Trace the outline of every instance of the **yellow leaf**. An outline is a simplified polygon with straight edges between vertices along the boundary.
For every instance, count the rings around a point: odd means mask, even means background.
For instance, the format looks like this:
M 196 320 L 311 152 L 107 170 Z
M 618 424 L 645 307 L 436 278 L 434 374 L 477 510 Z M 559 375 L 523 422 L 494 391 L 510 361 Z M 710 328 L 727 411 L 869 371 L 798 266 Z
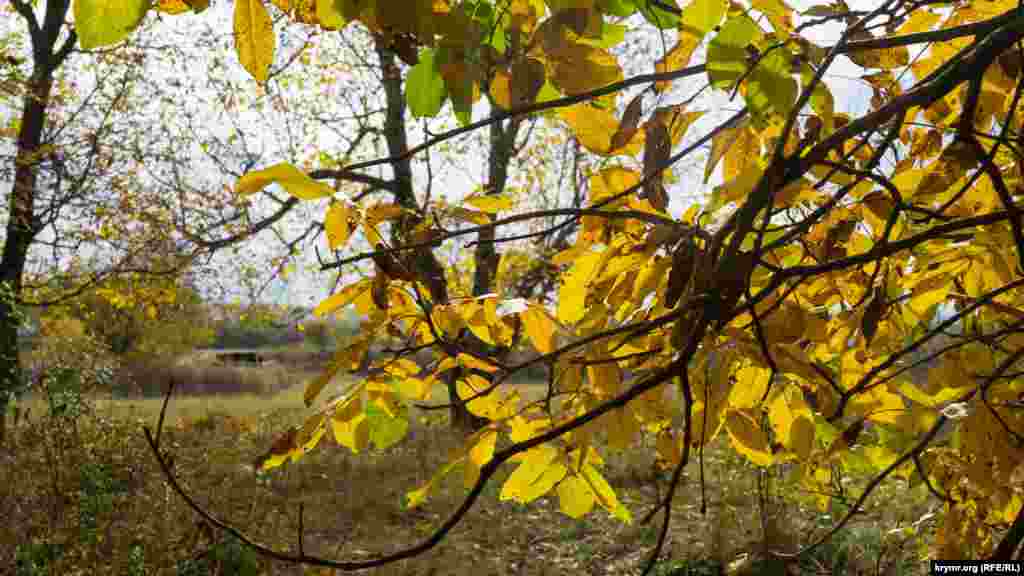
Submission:
M 907 304 L 913 313 L 919 318 L 923 319 L 926 313 L 934 306 L 946 300 L 950 292 L 954 288 L 952 275 L 946 282 L 936 285 L 922 284 L 914 289 L 910 300 Z
M 236 193 L 243 196 L 255 193 L 272 183 L 278 183 L 289 193 L 302 200 L 309 200 L 332 196 L 335 191 L 326 184 L 314 180 L 304 173 L 288 163 L 280 163 L 265 169 L 247 173 L 240 178 L 236 185 Z
M 431 489 L 438 484 L 440 480 L 465 459 L 465 453 L 457 453 L 447 464 L 434 474 L 429 481 L 420 488 L 416 490 L 408 492 L 405 501 L 407 508 L 413 508 L 419 505 L 425 501 Z
M 483 306 L 476 302 L 470 302 L 460 308 L 459 311 L 465 321 L 465 324 L 476 337 L 489 344 L 495 345 L 490 330 L 490 323 L 486 316 Z
M 712 147 L 705 166 L 704 181 L 705 185 L 709 180 L 718 164 L 732 145 L 736 142 L 736 136 L 741 128 L 728 128 L 713 136 L 712 141 Z
M 857 64 L 866 68 L 891 69 L 906 66 L 909 62 L 909 52 L 905 46 L 899 46 L 890 48 L 867 50 L 859 50 L 850 52 L 845 55 Z M 861 39 L 868 39 L 872 36 L 868 35 Z
M 801 415 L 794 420 L 790 428 L 787 447 L 795 453 L 801 461 L 805 461 L 810 458 L 814 445 L 816 430 L 813 421 L 805 415 Z
M 313 314 L 318 317 L 322 317 L 340 308 L 343 308 L 354 302 L 359 296 L 367 292 L 372 285 L 372 280 L 367 278 L 358 281 L 345 287 L 340 291 L 332 295 L 322 302 L 314 309 Z
M 741 127 L 738 127 L 733 134 L 733 141 L 729 145 L 724 157 L 723 180 L 727 182 L 737 177 L 749 167 L 755 160 L 760 158 L 761 146 L 759 141 L 753 130 L 745 124 Z
M 632 521 L 631 513 L 618 499 L 613 488 L 608 483 L 595 467 L 586 463 L 582 468 L 583 477 L 588 483 L 595 494 L 599 502 L 604 508 L 624 522 L 630 524 Z
M 671 258 L 658 256 L 649 260 L 639 271 L 633 286 L 632 299 L 637 302 L 642 302 L 647 294 L 656 290 L 660 282 L 667 278 L 672 262 Z
M 588 195 L 591 205 L 595 205 L 621 194 L 639 184 L 641 176 L 637 171 L 620 167 L 610 167 L 593 174 L 589 179 L 589 188 Z
M 369 423 L 365 414 L 361 413 L 351 420 L 342 422 L 332 418 L 331 423 L 334 436 L 336 441 L 340 444 L 348 448 L 354 453 L 358 453 L 367 449 L 369 445 Z
M 927 393 L 909 381 L 899 381 L 899 391 L 909 399 L 920 404 L 933 408 L 938 408 L 953 400 L 963 396 L 976 386 L 972 383 L 961 386 L 951 386 L 947 384 L 956 384 L 958 380 L 941 377 L 951 372 L 948 365 L 953 361 L 945 359 L 940 364 L 929 371 L 929 383 L 936 379 L 939 390 L 934 394 Z
M 480 225 L 487 225 L 490 221 L 487 215 L 479 211 L 466 209 L 461 207 L 446 207 L 446 212 L 453 218 Z
M 490 83 L 489 91 L 494 104 L 503 109 L 508 110 L 512 109 L 511 80 L 511 76 L 507 71 L 499 69 L 495 71 L 494 76 Z
M 150 6 L 149 0 L 75 0 L 73 9 L 74 19 L 74 28 L 83 49 L 91 49 L 116 44 L 128 36 L 141 22 Z
M 681 69 L 687 65 L 695 50 L 700 43 L 702 35 L 694 34 L 690 29 L 683 29 L 680 32 L 674 47 L 654 64 L 656 73 L 664 73 Z M 655 91 L 662 92 L 669 88 L 672 83 L 668 81 L 659 81 L 655 83 Z
M 755 162 L 751 162 L 747 167 L 735 177 L 716 187 L 713 192 L 715 198 L 718 202 L 719 206 L 731 202 L 735 202 L 741 204 L 754 189 L 760 180 L 763 174 L 763 169 Z
M 335 250 L 345 245 L 350 235 L 349 220 L 349 208 L 347 202 L 333 202 L 329 208 L 325 217 L 325 227 L 330 250 Z
M 781 0 L 752 0 L 752 8 L 761 12 L 767 17 L 775 30 L 777 34 L 787 34 L 792 33 L 793 29 L 792 16 L 792 10 L 786 3 Z
M 738 409 L 753 408 L 760 404 L 767 391 L 771 374 L 771 370 L 758 366 L 748 365 L 739 369 L 736 374 L 736 382 L 730 391 L 729 404 L 733 407 Z
M 568 125 L 571 131 L 585 148 L 591 152 L 601 155 L 610 155 L 611 141 L 618 127 L 619 121 L 611 111 L 593 106 L 587 103 L 582 103 L 564 108 L 558 113 L 558 117 Z M 614 151 L 614 154 L 635 155 L 642 149 L 643 138 L 639 135 L 630 140 L 624 147 Z
M 568 468 L 562 462 L 556 461 L 550 464 L 536 481 L 531 484 L 518 496 L 517 501 L 524 503 L 529 503 L 546 494 L 560 482 L 564 479 L 568 472 Z
M 726 416 L 726 428 L 735 449 L 753 463 L 760 466 L 767 466 L 772 464 L 774 460 L 764 433 L 755 421 L 745 413 L 732 410 Z
M 579 518 L 585 515 L 592 509 L 596 499 L 594 492 L 586 481 L 580 477 L 575 475 L 565 477 L 557 487 L 562 512 L 573 518 Z
M 684 8 L 681 18 L 681 29 L 701 37 L 707 34 L 720 24 L 727 12 L 728 4 L 727 0 L 693 0 Z
M 625 110 L 622 118 L 609 146 L 610 151 L 616 150 L 622 147 L 631 140 L 636 133 L 643 109 L 642 105 L 644 92 L 640 92 L 630 101 Z
M 573 266 L 565 276 L 559 291 L 559 299 L 557 311 L 557 319 L 565 325 L 571 325 L 583 318 L 586 312 L 585 306 L 588 284 L 595 273 L 602 256 L 601 252 L 590 252 L 578 258 Z
M 457 381 L 457 390 L 460 397 L 464 399 L 473 398 L 467 403 L 466 407 L 471 414 L 487 418 L 493 418 L 498 409 L 497 391 L 493 390 L 489 393 L 482 396 L 477 396 L 491 386 L 490 383 L 480 377 L 475 375 L 471 375 L 466 379 Z
M 899 455 L 884 447 L 880 446 L 866 446 L 863 451 L 864 455 L 872 465 L 876 471 L 880 471 L 886 468 L 898 459 Z
M 537 418 L 529 419 L 522 416 L 516 416 L 509 421 L 510 430 L 509 435 L 510 440 L 514 442 L 521 442 L 530 439 L 546 430 L 550 424 L 550 420 L 546 418 Z
M 367 208 L 365 217 L 366 221 L 371 223 L 375 226 L 384 221 L 397 218 L 403 214 L 403 209 L 398 205 L 391 203 L 377 203 Z
M 519 466 L 511 473 L 504 483 L 500 496 L 500 500 L 520 499 L 521 495 L 527 493 L 530 485 L 539 479 L 559 453 L 554 447 L 547 444 L 543 444 L 527 451 Z
M 508 210 L 512 208 L 514 204 L 512 200 L 505 196 L 498 196 L 486 195 L 468 199 L 464 202 L 483 212 L 493 214 L 504 210 Z
M 340 3 L 333 0 L 315 0 L 315 15 L 322 27 L 329 29 L 340 29 L 344 28 L 347 22 L 345 17 L 339 5 Z
M 157 0 L 155 7 L 157 11 L 167 14 L 174 15 L 180 14 L 190 10 L 192 8 L 183 0 Z
M 904 35 L 913 33 L 924 32 L 930 30 L 941 20 L 941 16 L 925 8 L 912 11 L 909 18 L 896 30 L 896 35 Z
M 267 82 L 269 75 L 269 70 L 274 58 L 275 44 L 276 40 L 271 19 L 266 8 L 260 0 L 235 0 L 234 25 L 235 45 L 241 65 L 261 84 Z
M 470 370 L 475 369 L 490 373 L 496 372 L 497 368 L 496 366 L 473 356 L 463 353 L 459 353 L 457 357 L 458 364 L 463 367 Z
M 556 50 L 548 52 L 550 64 L 552 68 L 552 81 L 564 94 L 571 95 L 591 91 L 622 80 L 623 74 L 615 57 L 605 50 L 579 43 L 564 42 Z
M 474 446 L 470 449 L 464 470 L 464 485 L 466 489 L 472 488 L 478 480 L 481 467 L 487 463 L 493 456 L 497 434 L 495 430 L 485 430 Z
M 532 305 L 520 315 L 524 329 L 535 349 L 542 354 L 547 354 L 555 350 L 555 342 L 554 337 L 556 330 L 556 322 L 541 306 Z
M 913 195 L 914 199 L 927 199 L 944 192 L 958 180 L 971 168 L 978 164 L 978 160 L 969 144 L 956 140 L 944 149 L 937 160 L 931 164 L 915 189 Z
M 399 393 L 406 399 L 421 401 L 429 399 L 432 389 L 432 380 L 428 379 L 426 380 L 414 377 L 409 377 L 402 379 L 399 383 Z
M 450 305 L 439 305 L 434 307 L 431 313 L 431 318 L 437 329 L 449 337 L 455 337 L 464 325 L 463 318 L 459 315 L 457 310 Z M 454 365 L 454 359 L 450 359 Z M 439 373 L 444 370 L 438 370 Z
M 704 115 L 705 111 L 685 111 L 683 105 L 659 107 L 652 116 L 652 121 L 664 124 L 667 128 L 670 136 L 671 148 L 677 146 L 682 140 L 689 127 L 697 120 Z

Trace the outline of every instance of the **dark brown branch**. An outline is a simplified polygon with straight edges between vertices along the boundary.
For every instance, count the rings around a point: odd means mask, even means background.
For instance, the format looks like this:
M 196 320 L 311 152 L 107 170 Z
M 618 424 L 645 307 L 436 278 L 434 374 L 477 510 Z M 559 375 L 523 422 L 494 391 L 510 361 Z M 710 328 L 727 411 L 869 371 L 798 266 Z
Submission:
M 362 253 L 320 266 L 323 271 L 371 258 L 376 255 L 393 254 L 423 248 L 431 247 L 435 243 L 458 237 L 477 233 L 481 231 L 511 224 L 553 216 L 592 216 L 613 219 L 634 219 L 657 225 L 665 225 L 678 226 L 678 222 L 670 218 L 666 218 L 653 213 L 635 210 L 608 211 L 591 208 L 572 209 L 568 208 L 553 209 L 528 212 L 511 216 L 482 225 L 443 233 L 428 241 L 419 243 L 413 243 Z
M 211 250 L 217 250 L 245 240 L 262 231 L 272 226 L 286 215 L 293 208 L 300 202 L 296 197 L 290 197 L 282 203 L 281 207 L 274 213 L 246 230 L 226 237 L 211 241 L 205 240 L 183 230 L 182 231 L 191 242 L 204 249 Z
M 11 0 L 11 3 L 17 13 L 24 19 L 29 30 L 29 34 L 34 44 L 41 41 L 42 30 L 40 29 L 38 21 L 34 14 L 32 6 L 23 0 Z
M 398 188 L 395 181 L 355 172 L 350 169 L 317 169 L 309 173 L 310 178 L 317 180 L 324 179 L 333 179 L 340 180 L 369 185 L 371 189 L 386 190 L 394 193 Z

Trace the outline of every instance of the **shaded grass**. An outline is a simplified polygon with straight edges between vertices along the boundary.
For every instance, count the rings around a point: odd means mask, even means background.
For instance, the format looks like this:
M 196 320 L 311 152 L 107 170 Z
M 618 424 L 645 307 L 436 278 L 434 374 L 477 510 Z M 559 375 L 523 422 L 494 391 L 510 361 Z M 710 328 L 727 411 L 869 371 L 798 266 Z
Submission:
M 255 474 L 249 465 L 281 431 L 303 419 L 301 384 L 267 397 L 254 395 L 178 397 L 171 401 L 164 438 L 182 482 L 215 516 L 229 519 L 259 541 L 295 552 L 299 502 L 304 503 L 305 551 L 341 559 L 367 558 L 413 544 L 428 536 L 466 495 L 460 470 L 455 470 L 421 508 L 406 510 L 403 494 L 422 485 L 442 466 L 462 437 L 446 428 L 415 422 L 406 441 L 381 453 L 352 454 L 327 438 L 302 461 L 265 474 Z M 93 415 L 72 429 L 56 429 L 54 420 L 38 417 L 12 431 L 9 448 L 0 454 L 0 482 L 11 488 L 0 494 L 0 510 L 11 510 L 0 530 L 0 567 L 12 566 L 17 549 L 33 544 L 62 550 L 43 573 L 127 574 L 141 562 L 144 574 L 184 574 L 183 568 L 223 542 L 166 487 L 141 434 L 141 424 L 155 424 L 160 399 L 107 400 L 98 399 Z M 501 471 L 478 504 L 442 545 L 420 558 L 382 568 L 373 574 L 632 574 L 657 538 L 657 525 L 624 525 L 599 510 L 577 521 L 560 514 L 556 495 L 525 505 L 499 501 L 500 485 L 512 468 Z M 773 573 L 757 562 L 765 548 L 792 549 L 826 524 L 821 514 L 796 496 L 792 485 L 777 477 L 767 484 L 758 471 L 731 453 L 722 437 L 705 454 L 707 513 L 701 513 L 700 465 L 692 463 L 675 502 L 663 573 L 699 560 L 754 573 Z M 898 559 L 914 558 L 908 546 L 894 553 L 885 531 L 920 517 L 921 505 L 903 496 L 901 507 L 891 505 L 901 487 L 886 485 L 873 510 L 855 525 L 858 537 L 838 542 L 833 557 L 845 549 L 843 573 L 822 561 L 798 573 L 873 574 L 878 554 L 897 554 Z M 637 520 L 664 494 L 665 478 L 642 451 L 607 455 L 606 476 Z M 301 568 L 258 559 L 261 574 L 304 574 Z M 923 564 L 911 562 L 892 574 L 923 573 Z M 523 395 L 534 399 L 544 393 L 540 386 L 523 385 Z M 762 514 L 759 493 L 769 496 L 771 507 Z M 439 386 L 432 400 L 444 401 L 444 390 Z

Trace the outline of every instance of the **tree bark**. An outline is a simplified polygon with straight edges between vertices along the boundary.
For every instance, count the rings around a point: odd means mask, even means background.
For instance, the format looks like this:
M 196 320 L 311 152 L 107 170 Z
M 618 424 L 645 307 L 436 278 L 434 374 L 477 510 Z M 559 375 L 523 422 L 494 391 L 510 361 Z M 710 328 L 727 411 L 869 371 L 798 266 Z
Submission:
M 8 201 L 8 217 L 5 240 L 0 261 L 0 283 L 10 297 L 20 300 L 28 251 L 39 229 L 35 214 L 38 157 L 45 126 L 47 109 L 50 101 L 54 72 L 63 62 L 76 40 L 75 34 L 71 35 L 59 51 L 53 51 L 70 4 L 67 0 L 51 0 L 47 4 L 43 26 L 39 26 L 33 12 L 22 2 L 15 2 L 15 9 L 26 22 L 33 48 L 33 72 L 23 103 L 15 160 L 15 177 Z M 20 321 L 15 309 L 15 303 L 8 298 L 0 298 L 0 447 L 4 441 L 8 405 L 15 390 L 21 381 L 22 372 L 19 357 L 17 333 Z
M 508 165 L 513 155 L 515 141 L 520 123 L 517 118 L 504 123 L 498 122 L 490 125 L 490 142 L 489 149 L 487 195 L 501 195 L 504 191 L 507 183 Z M 475 267 L 473 292 L 474 296 L 481 296 L 496 291 L 495 280 L 500 261 L 500 257 L 495 248 L 495 228 L 486 228 L 478 233 L 474 256 Z M 466 346 L 481 356 L 488 356 L 498 354 L 499 350 L 478 339 L 466 329 L 462 339 Z M 475 431 L 489 424 L 488 419 L 473 414 L 463 408 L 463 413 L 459 414 L 460 419 L 457 423 L 461 428 L 470 431 Z M 454 393 L 451 386 L 449 392 Z
M 400 157 L 408 151 L 407 136 L 405 122 L 405 102 L 401 74 L 394 53 L 378 35 L 374 38 L 375 50 L 378 56 L 387 105 L 384 131 L 390 157 Z M 415 256 L 415 266 L 426 278 L 434 304 L 445 304 L 449 301 L 442 267 L 429 249 L 418 250 Z M 450 423 L 453 428 L 466 430 L 472 428 L 474 418 L 457 392 L 458 370 L 453 370 L 445 373 L 444 380 L 448 391 L 450 407 Z M 392 163 L 395 200 L 401 207 L 413 210 L 418 209 L 412 184 L 412 171 L 408 158 Z M 393 241 L 400 242 L 398 226 L 393 229 Z

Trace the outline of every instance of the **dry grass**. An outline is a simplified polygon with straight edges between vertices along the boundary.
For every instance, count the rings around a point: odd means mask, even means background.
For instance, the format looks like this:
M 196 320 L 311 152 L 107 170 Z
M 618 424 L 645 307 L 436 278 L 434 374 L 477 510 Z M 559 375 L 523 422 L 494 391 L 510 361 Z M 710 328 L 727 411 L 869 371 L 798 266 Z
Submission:
M 415 424 L 407 440 L 381 454 L 352 454 L 328 441 L 301 462 L 259 477 L 246 467 L 283 428 L 302 419 L 301 385 L 268 397 L 249 395 L 176 398 L 171 405 L 164 437 L 184 485 L 215 515 L 232 520 L 260 541 L 295 551 L 298 503 L 305 503 L 305 551 L 341 559 L 367 558 L 419 542 L 447 517 L 466 494 L 457 470 L 420 509 L 403 510 L 402 494 L 421 485 L 439 468 L 460 437 L 444 428 Z M 0 457 L 0 510 L 8 511 L 0 532 L 0 574 L 13 565 L 16 549 L 33 542 L 58 545 L 63 553 L 40 574 L 149 574 L 183 574 L 186 560 L 200 557 L 214 542 L 210 533 L 163 482 L 142 435 L 141 425 L 155 423 L 159 399 L 97 401 L 93 416 L 81 419 L 77 428 L 54 429 L 52 420 L 38 417 L 14 429 Z M 655 526 L 626 526 L 598 511 L 577 522 L 559 513 L 557 498 L 544 498 L 527 506 L 498 501 L 505 470 L 486 491 L 484 499 L 443 544 L 422 557 L 380 569 L 373 574 L 413 575 L 554 574 L 632 574 L 658 536 Z M 699 464 L 692 464 L 673 507 L 673 524 L 666 553 L 671 563 L 700 558 L 729 563 L 749 552 L 752 559 L 767 545 L 789 549 L 806 540 L 821 514 L 775 497 L 768 523 L 759 512 L 759 472 L 731 455 L 719 441 L 704 457 L 708 511 L 702 515 Z M 636 518 L 641 518 L 664 490 L 650 459 L 637 453 L 609 456 L 606 474 Z M 878 534 L 920 516 L 919 504 L 893 507 L 891 491 L 872 501 L 882 504 L 856 524 L 863 534 Z M 871 569 L 880 553 L 867 539 L 849 544 L 850 568 Z M 302 568 L 260 560 L 259 571 L 265 574 L 304 574 Z M 98 497 L 93 476 L 108 478 L 107 490 Z M 766 574 L 764 566 L 747 562 L 744 569 Z M 776 479 L 774 496 L 792 487 Z M 203 574 L 229 574 L 211 564 Z M 538 394 L 538 387 L 524 386 L 526 395 Z M 659 573 L 668 576 L 673 565 L 668 563 Z M 912 551 L 903 549 L 896 558 L 906 558 Z

